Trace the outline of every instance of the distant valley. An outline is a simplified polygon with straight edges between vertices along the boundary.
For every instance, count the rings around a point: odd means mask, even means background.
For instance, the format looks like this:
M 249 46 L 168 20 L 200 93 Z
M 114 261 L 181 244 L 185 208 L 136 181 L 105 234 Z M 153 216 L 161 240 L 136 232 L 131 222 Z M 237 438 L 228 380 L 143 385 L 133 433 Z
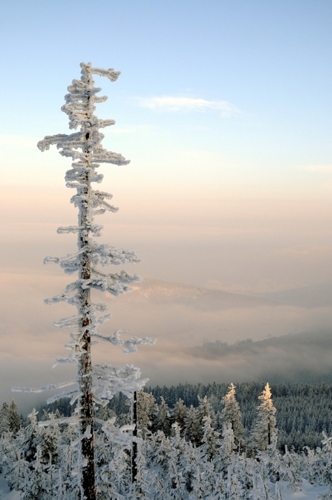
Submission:
M 154 377 L 160 384 L 160 373 L 162 380 L 199 382 L 204 381 L 243 381 L 258 380 L 304 382 L 332 380 L 332 308 L 328 306 L 328 294 L 324 297 L 324 288 L 328 291 L 329 286 L 316 287 L 320 292 L 315 295 L 315 287 L 268 294 L 259 297 L 152 279 L 147 279 L 134 288 L 134 292 L 112 300 L 110 304 L 115 319 L 120 318 L 119 325 L 129 325 L 130 331 L 138 335 L 148 334 L 157 338 L 157 344 L 145 352 L 144 356 L 138 355 L 140 367 L 149 364 L 150 357 L 158 360 Z M 149 368 L 148 376 L 153 380 Z

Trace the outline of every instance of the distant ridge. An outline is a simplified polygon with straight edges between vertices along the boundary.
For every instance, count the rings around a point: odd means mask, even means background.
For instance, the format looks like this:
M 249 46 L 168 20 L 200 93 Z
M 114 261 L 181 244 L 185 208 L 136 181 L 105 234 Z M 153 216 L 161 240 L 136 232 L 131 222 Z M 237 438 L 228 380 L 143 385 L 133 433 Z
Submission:
M 154 303 L 175 303 L 201 310 L 215 310 L 233 308 L 247 308 L 267 306 L 271 307 L 279 305 L 276 302 L 260 297 L 247 296 L 247 295 L 216 290 L 173 282 L 147 278 L 141 284 L 133 286 L 133 293 L 127 296 L 129 299 L 140 300 L 147 300 Z
M 266 299 L 280 303 L 300 307 L 310 308 L 323 307 L 332 307 L 332 282 L 325 282 L 327 283 L 322 283 L 286 290 L 261 294 L 259 296 Z
M 243 366 L 247 366 L 253 380 L 267 380 L 276 382 L 332 382 L 332 331 L 294 333 L 282 336 L 256 341 L 249 339 L 230 344 L 218 341 L 214 342 L 205 342 L 201 345 L 189 348 L 188 352 L 193 356 L 201 359 L 220 360 L 223 366 L 234 367 L 238 364 L 241 368 L 241 372 L 243 375 Z

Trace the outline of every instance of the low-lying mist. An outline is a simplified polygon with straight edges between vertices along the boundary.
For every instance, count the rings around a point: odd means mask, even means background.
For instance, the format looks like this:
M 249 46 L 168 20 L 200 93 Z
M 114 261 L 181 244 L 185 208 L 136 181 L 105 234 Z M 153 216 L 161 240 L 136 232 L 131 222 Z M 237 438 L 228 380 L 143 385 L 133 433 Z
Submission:
M 146 280 L 131 293 L 117 298 L 101 296 L 95 299 L 108 302 L 112 316 L 111 320 L 100 328 L 100 333 L 109 334 L 117 329 L 128 330 L 123 336 L 147 336 L 156 337 L 156 345 L 141 347 L 137 353 L 130 355 L 123 354 L 120 349 L 108 344 L 100 343 L 93 347 L 93 362 L 132 363 L 141 368 L 143 378 L 149 378 L 151 385 L 168 385 L 188 382 L 197 383 L 261 380 L 299 381 L 322 380 L 332 371 L 329 325 L 332 321 L 332 307 L 303 307 L 278 303 L 261 298 L 155 280 Z M 55 329 L 51 322 L 75 312 L 67 305 L 47 306 L 43 304 L 43 298 L 59 292 L 68 282 L 68 277 L 51 275 L 43 276 L 5 274 L 6 295 L 0 305 L 3 326 L 1 364 L 1 398 L 9 400 L 14 396 L 9 392 L 12 385 L 26 385 L 39 386 L 72 377 L 73 370 L 63 370 L 62 366 L 50 369 L 56 357 L 66 355 L 64 346 L 68 338 L 68 331 Z M 36 396 L 15 394 L 15 400 L 22 406 L 33 406 Z M 46 397 L 41 395 L 39 401 Z

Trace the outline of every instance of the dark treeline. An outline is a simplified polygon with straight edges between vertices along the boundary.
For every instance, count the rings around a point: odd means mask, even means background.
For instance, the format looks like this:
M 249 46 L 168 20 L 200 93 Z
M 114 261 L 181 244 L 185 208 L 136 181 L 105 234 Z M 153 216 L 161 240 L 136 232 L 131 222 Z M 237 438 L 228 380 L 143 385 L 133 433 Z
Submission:
M 332 385 L 321 383 L 323 384 L 278 384 L 272 385 L 273 403 L 277 410 L 276 416 L 278 432 L 278 448 L 283 452 L 286 444 L 290 450 L 301 451 L 306 445 L 313 449 L 321 445 L 323 430 L 328 435 L 332 435 Z M 144 391 L 152 394 L 159 406 L 163 397 L 171 412 L 178 400 L 182 399 L 187 408 L 193 407 L 197 408 L 199 404 L 199 398 L 207 397 L 216 416 L 215 425 L 218 431 L 218 418 L 223 408 L 223 398 L 227 393 L 229 384 L 221 383 L 205 384 L 181 384 L 169 387 L 164 386 L 148 387 Z M 245 430 L 248 434 L 252 428 L 255 419 L 258 403 L 258 397 L 262 390 L 264 384 L 256 382 L 240 383 L 236 385 L 236 398 L 239 404 L 242 415 L 242 422 Z M 118 394 L 109 404 L 109 408 L 124 422 L 129 412 L 128 399 L 122 394 Z M 41 408 L 54 412 L 58 410 L 63 415 L 68 416 L 72 413 L 68 400 L 61 400 L 58 402 Z M 40 411 L 40 416 L 44 412 Z
M 332 432 L 332 384 L 278 384 L 272 385 L 273 401 L 277 411 L 276 415 L 278 431 L 279 431 L 278 444 L 279 449 L 283 450 L 286 444 L 298 451 L 307 446 L 314 448 L 321 445 L 322 431 L 325 431 L 329 436 Z M 227 392 L 229 384 L 221 383 L 222 384 L 213 383 L 208 385 L 200 384 L 195 385 L 189 384 L 180 384 L 176 386 L 147 388 L 146 391 L 151 392 L 159 405 L 162 396 L 170 408 L 174 406 L 177 400 L 182 399 L 187 407 L 193 406 L 197 407 L 199 402 L 198 396 L 202 398 L 207 396 L 216 414 L 222 411 L 223 405 L 223 398 Z M 258 397 L 262 390 L 263 384 L 256 382 L 240 383 L 236 385 L 236 397 L 241 409 L 244 428 L 249 432 L 252 427 L 255 418 L 258 401 Z

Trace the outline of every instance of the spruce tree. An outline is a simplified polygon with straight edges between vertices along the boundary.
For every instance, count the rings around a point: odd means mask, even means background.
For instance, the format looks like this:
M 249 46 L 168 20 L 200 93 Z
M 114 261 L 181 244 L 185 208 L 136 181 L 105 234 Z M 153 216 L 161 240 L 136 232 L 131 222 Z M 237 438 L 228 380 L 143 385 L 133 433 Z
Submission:
M 181 435 L 182 436 L 183 436 L 185 427 L 185 423 L 188 409 L 187 408 L 184 404 L 183 400 L 180 398 L 175 404 L 172 413 L 172 422 L 178 424 L 180 429 Z
M 267 382 L 262 393 L 258 399 L 262 402 L 257 408 L 257 415 L 253 430 L 251 434 L 251 447 L 257 451 L 262 451 L 266 450 L 268 446 L 276 446 L 277 438 L 276 418 L 275 417 L 276 409 L 273 404 L 271 388 Z
M 141 343 L 150 344 L 154 342 L 149 338 L 139 339 L 135 337 L 125 340 L 121 340 L 121 331 L 115 331 L 111 336 L 104 336 L 98 333 L 97 327 L 109 319 L 109 315 L 98 316 L 107 309 L 106 304 L 92 303 L 92 290 L 105 291 L 115 296 L 131 290 L 131 284 L 142 281 L 137 275 L 130 276 L 125 270 L 107 274 L 101 271 L 100 266 L 126 264 L 140 262 L 135 252 L 118 249 L 106 244 L 99 244 L 92 238 L 100 236 L 102 227 L 94 222 L 94 217 L 107 211 L 114 212 L 119 210 L 108 202 L 113 195 L 92 188 L 92 183 L 100 183 L 104 176 L 97 171 L 101 164 L 108 163 L 122 166 L 130 163 L 122 155 L 105 150 L 101 144 L 104 137 L 100 129 L 113 125 L 115 120 L 101 120 L 94 114 L 95 104 L 104 102 L 108 97 L 97 97 L 97 93 L 102 90 L 94 85 L 93 75 L 103 76 L 114 82 L 120 74 L 112 69 L 93 68 L 91 64 L 81 63 L 81 80 L 74 80 L 68 88 L 69 93 L 65 97 L 66 104 L 61 108 L 69 117 L 69 129 L 80 129 L 68 135 L 62 134 L 47 136 L 37 144 L 41 151 L 47 150 L 54 144 L 62 156 L 71 158 L 73 162 L 65 177 L 67 187 L 77 190 L 70 200 L 78 210 L 78 225 L 58 228 L 58 234 L 77 233 L 77 252 L 63 257 L 46 257 L 45 263 L 58 263 L 66 274 L 78 274 L 78 278 L 67 286 L 64 292 L 46 300 L 47 305 L 64 301 L 76 307 L 77 314 L 60 320 L 53 324 L 58 327 L 75 329 L 67 346 L 70 351 L 69 358 L 59 358 L 58 362 L 77 363 L 77 378 L 65 384 L 47 386 L 41 389 L 58 388 L 77 383 L 78 387 L 72 391 L 50 398 L 51 402 L 62 397 L 72 397 L 72 403 L 77 401 L 76 414 L 80 429 L 81 465 L 81 485 L 84 499 L 96 500 L 94 460 L 94 440 L 93 421 L 95 404 L 104 404 L 120 391 L 130 396 L 134 391 L 142 388 L 145 382 L 139 381 L 140 371 L 130 364 L 121 369 L 105 364 L 92 366 L 91 347 L 93 337 L 124 348 L 124 352 L 134 352 Z M 15 388 L 21 390 L 26 388 Z
M 184 435 L 187 441 L 190 441 L 191 443 L 196 445 L 199 441 L 198 433 L 199 429 L 197 427 L 197 412 L 195 408 L 191 405 L 188 409 L 185 419 L 185 422 Z
M 10 406 L 9 407 L 9 413 L 8 417 L 9 421 L 9 430 L 15 434 L 20 428 L 21 424 L 21 421 L 17 406 L 14 400 L 12 400 L 12 402 Z
M 137 391 L 137 417 L 138 435 L 144 439 L 146 439 L 153 422 L 155 419 L 158 409 L 155 399 L 151 393 L 147 393 L 142 391 Z
M 198 446 L 202 444 L 203 440 L 205 421 L 206 417 L 210 417 L 210 420 L 209 420 L 211 427 L 214 427 L 215 421 L 215 416 L 210 403 L 209 402 L 207 396 L 201 399 L 198 395 L 199 405 L 196 411 L 195 419 L 196 435 L 193 444 L 196 444 Z
M 159 406 L 158 413 L 155 420 L 154 424 L 154 428 L 157 430 L 163 431 L 163 432 L 167 437 L 170 436 L 171 430 L 171 426 L 170 422 L 168 405 L 167 404 L 163 397 L 161 397 L 161 402 Z
M 203 421 L 204 425 L 203 430 L 202 444 L 200 448 L 201 450 L 202 456 L 206 458 L 211 461 L 218 453 L 220 445 L 220 434 L 214 430 L 211 417 L 209 416 L 204 417 Z
M 223 399 L 224 407 L 220 416 L 223 425 L 230 423 L 234 434 L 234 439 L 237 446 L 240 446 L 243 440 L 244 431 L 241 419 L 242 417 L 240 410 L 239 405 L 236 399 L 236 389 L 235 384 L 231 383 L 226 394 Z
M 9 407 L 7 403 L 8 402 L 4 402 L 2 406 L 0 417 L 1 417 L 0 422 L 0 436 L 5 432 L 9 431 L 10 430 L 9 411 Z

